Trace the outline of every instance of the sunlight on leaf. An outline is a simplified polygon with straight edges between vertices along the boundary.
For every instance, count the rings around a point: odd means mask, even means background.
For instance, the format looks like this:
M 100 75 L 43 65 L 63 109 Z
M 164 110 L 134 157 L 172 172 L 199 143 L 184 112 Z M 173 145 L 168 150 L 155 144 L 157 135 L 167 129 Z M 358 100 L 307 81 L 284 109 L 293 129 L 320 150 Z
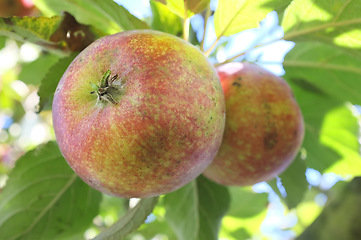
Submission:
M 333 42 L 336 45 L 343 46 L 351 48 L 356 48 L 361 49 L 361 29 L 353 29 L 353 30 L 342 33 L 337 36 L 334 37 Z
M 305 138 L 303 144 L 305 150 L 307 167 L 315 169 L 322 173 L 329 171 L 337 166 L 343 166 L 336 169 L 339 174 L 343 175 L 354 174 L 361 174 L 361 169 L 357 138 L 358 138 L 358 124 L 357 120 L 345 106 L 345 102 L 349 100 L 352 96 L 353 90 L 348 93 L 349 86 L 342 88 L 343 84 L 348 81 L 356 87 L 361 84 L 361 81 L 354 81 L 354 79 L 342 78 L 346 74 L 338 71 L 329 69 L 325 70 L 321 68 L 314 68 L 290 67 L 286 65 L 286 73 L 285 77 L 290 83 L 294 93 L 302 111 L 305 121 Z M 313 49 L 314 53 L 313 56 L 317 56 L 317 50 Z M 341 84 L 337 88 L 337 83 Z M 338 93 L 343 91 L 342 95 Z
M 260 0 L 256 1 L 250 0 L 218 0 L 218 7 L 215 12 L 214 21 L 215 29 L 217 37 L 224 36 L 229 36 L 237 33 L 244 30 L 258 27 L 261 20 L 265 18 L 267 14 L 274 10 L 278 12 L 282 12 L 286 8 L 290 1 L 278 0 Z
M 222 221 L 222 226 L 220 236 L 231 240 L 248 239 L 252 236 L 255 236 L 260 235 L 260 226 L 262 222 L 266 216 L 267 210 L 266 212 L 266 208 L 265 207 L 263 211 L 258 214 L 248 218 L 242 218 L 230 216 L 225 216 Z
M 358 139 L 359 129 L 359 125 L 357 120 L 350 110 L 348 106 L 341 106 L 327 113 L 324 120 L 321 131 L 321 136 L 320 140 L 323 144 L 332 148 L 341 156 L 341 159 L 329 168 L 326 172 L 332 172 L 339 175 L 343 177 L 349 177 L 350 175 L 357 176 L 361 176 L 361 159 L 359 151 L 360 149 L 360 145 Z
M 300 233 L 308 226 L 318 217 L 322 210 L 322 207 L 318 205 L 313 201 L 303 201 L 298 205 L 296 209 L 296 213 L 298 218 L 298 222 L 294 228 L 293 229 L 296 233 Z
M 157 1 L 156 1 L 151 0 L 150 3 L 151 9 L 153 14 L 153 18 L 152 23 L 151 25 L 152 29 L 161 31 L 169 33 L 177 36 L 181 36 L 182 32 L 182 22 L 180 17 L 174 13 L 169 10 L 165 5 Z
M 210 1 L 211 0 L 186 0 L 187 2 L 187 16 L 188 18 L 196 14 L 201 12 L 209 5 Z M 180 17 L 183 18 L 185 17 L 184 0 L 154 0 L 163 3 L 169 10 L 176 14 Z
M 332 43 L 346 47 L 360 47 L 361 43 L 360 34 L 355 34 L 354 31 L 359 32 L 361 29 L 361 6 L 359 1 L 351 0 L 336 0 L 332 1 L 322 0 L 294 0 L 286 10 L 283 19 L 281 26 L 284 28 L 285 34 L 284 40 L 303 41 L 316 40 L 325 43 Z
M 303 79 L 307 82 L 310 82 L 326 93 L 337 98 L 342 101 L 349 101 L 355 104 L 361 104 L 361 95 L 358 90 L 361 88 L 361 70 L 359 66 L 361 59 L 361 57 L 356 56 L 351 52 L 346 49 L 334 46 L 331 46 L 316 42 L 300 42 L 285 56 L 284 66 L 288 76 L 294 78 Z

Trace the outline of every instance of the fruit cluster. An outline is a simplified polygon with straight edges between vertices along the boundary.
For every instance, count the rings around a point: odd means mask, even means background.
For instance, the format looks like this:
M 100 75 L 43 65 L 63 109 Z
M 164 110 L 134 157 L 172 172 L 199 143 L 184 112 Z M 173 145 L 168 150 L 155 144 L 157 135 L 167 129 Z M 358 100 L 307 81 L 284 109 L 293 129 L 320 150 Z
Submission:
M 67 162 L 84 181 L 99 191 L 116 196 L 129 198 L 134 197 L 144 198 L 168 193 L 183 186 L 201 174 L 218 183 L 226 185 L 249 185 L 275 177 L 289 165 L 297 153 L 303 140 L 304 127 L 301 112 L 293 96 L 290 88 L 284 80 L 254 64 L 248 63 L 229 63 L 215 69 L 197 48 L 183 40 L 171 35 L 150 30 L 137 30 L 124 32 L 104 37 L 94 42 L 79 54 L 70 65 L 59 82 L 53 101 L 53 121 L 57 142 Z

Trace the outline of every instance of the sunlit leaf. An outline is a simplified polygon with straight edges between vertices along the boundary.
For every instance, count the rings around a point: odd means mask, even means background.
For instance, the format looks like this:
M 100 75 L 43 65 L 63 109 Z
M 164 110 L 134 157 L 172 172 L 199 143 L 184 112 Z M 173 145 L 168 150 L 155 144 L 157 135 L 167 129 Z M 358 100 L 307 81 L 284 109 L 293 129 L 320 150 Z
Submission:
M 312 189 L 306 193 L 305 197 L 307 200 L 303 199 L 303 201 L 299 204 L 297 206 L 295 210 L 298 219 L 297 224 L 291 229 L 298 235 L 303 232 L 305 228 L 306 228 L 318 217 L 321 212 L 323 208 L 323 206 L 318 205 L 314 200 L 318 193 L 320 192 L 317 192 L 313 189 Z
M 266 215 L 268 202 L 268 194 L 264 193 L 255 193 L 249 188 L 234 187 L 230 187 L 231 200 L 231 204 L 229 210 L 227 214 L 222 221 L 222 229 L 220 234 L 220 238 L 224 238 L 233 240 L 244 239 L 249 239 L 253 235 L 259 234 L 260 230 L 260 226 Z
M 345 106 L 345 105 L 334 109 L 326 114 L 323 125 L 322 125 L 320 141 L 325 145 L 333 149 L 338 154 L 341 156 L 341 160 L 332 165 L 326 172 L 332 172 L 340 175 L 344 177 L 353 176 L 361 176 L 361 167 L 360 146 L 358 138 L 359 134 L 359 124 L 357 119 L 351 111 L 352 106 Z
M 157 1 L 156 1 L 151 0 L 150 3 L 151 8 L 153 15 L 152 25 L 152 29 L 161 31 L 169 33 L 177 36 L 181 36 L 182 34 L 182 22 L 179 16 L 172 12 L 163 4 Z
M 9 179 L 0 196 L 0 239 L 45 239 L 64 239 L 75 234 L 81 233 L 86 230 L 97 213 L 101 198 L 101 194 L 84 183 L 73 171 L 68 165 L 64 159 L 55 142 L 50 142 L 26 154 L 17 161 L 15 167 L 9 176 Z
M 316 40 L 322 42 L 350 48 L 361 48 L 361 5 L 359 1 L 349 0 L 335 0 L 331 1 L 325 0 L 294 0 L 286 10 L 283 18 L 282 25 L 285 31 L 285 39 L 295 41 L 314 41 Z
M 176 234 L 179 240 L 207 240 L 218 239 L 218 233 L 222 217 L 224 216 L 228 208 L 229 202 L 229 194 L 227 188 L 219 185 L 210 181 L 201 175 L 197 180 L 193 181 L 184 187 L 176 191 L 166 195 L 164 198 L 164 202 L 166 210 L 166 219 Z
M 307 155 L 306 161 L 308 167 L 316 169 L 321 172 L 323 172 L 337 161 L 340 157 L 337 153 L 330 148 L 320 143 L 320 132 L 325 114 L 332 109 L 342 104 L 341 102 L 325 94 L 321 90 L 300 78 L 292 78 L 292 71 L 289 71 L 290 75 L 290 81 L 293 91 L 296 96 L 304 117 L 305 123 L 305 137 L 303 143 L 303 147 L 306 151 Z M 288 78 L 288 74 L 284 77 Z
M 168 9 L 182 18 L 185 18 L 185 16 L 188 18 L 194 15 L 195 14 L 202 12 L 208 6 L 210 2 L 210 0 L 154 0 L 163 3 Z M 186 15 L 184 5 L 185 7 L 185 1 L 187 4 L 187 15 Z
M 297 79 L 301 79 L 311 83 L 328 95 L 338 98 L 341 102 L 348 101 L 352 102 L 354 104 L 361 104 L 361 95 L 358 90 L 361 88 L 361 70 L 359 66 L 361 59 L 361 57 L 354 56 L 347 51 L 338 47 L 315 42 L 302 42 L 297 44 L 285 57 L 284 66 L 287 74 L 290 78 Z
M 258 1 L 250 0 L 218 0 L 218 7 L 215 12 L 214 19 L 215 30 L 218 37 L 223 36 L 229 36 L 237 33 L 244 30 L 252 28 L 258 27 L 261 20 L 265 18 L 267 14 L 274 10 L 278 12 L 282 12 L 288 5 L 290 1 L 278 0 L 256 0 Z
M 148 25 L 131 14 L 123 7 L 111 0 L 64 0 L 60 1 L 46 0 L 33 0 L 36 6 L 49 16 L 62 14 L 60 12 L 66 11 L 72 14 L 77 20 L 79 22 L 83 24 L 90 25 L 108 34 L 111 34 L 119 32 L 123 30 L 142 29 L 149 28 Z
M 349 101 L 355 104 L 361 104 L 361 97 L 357 89 L 361 88 L 361 72 L 358 66 L 360 59 L 339 47 L 312 42 L 297 43 L 295 48 L 286 56 L 284 64 L 286 72 L 286 76 L 293 85 L 293 89 L 300 105 L 306 122 L 306 132 L 304 145 L 307 155 L 306 159 L 307 166 L 323 172 L 333 171 L 343 176 L 353 176 L 361 174 L 361 160 L 359 154 L 358 131 L 359 126 L 356 118 L 352 114 L 350 110 L 344 103 Z

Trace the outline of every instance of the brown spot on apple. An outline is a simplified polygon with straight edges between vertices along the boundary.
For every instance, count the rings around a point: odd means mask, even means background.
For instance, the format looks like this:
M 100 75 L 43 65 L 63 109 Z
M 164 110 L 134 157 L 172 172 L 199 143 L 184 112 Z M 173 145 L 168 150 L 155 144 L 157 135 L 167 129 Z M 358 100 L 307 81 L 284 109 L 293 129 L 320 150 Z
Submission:
M 266 132 L 264 138 L 264 145 L 265 149 L 269 150 L 273 149 L 276 144 L 277 144 L 277 140 L 278 136 L 277 132 L 273 131 L 269 132 Z
M 233 82 L 232 86 L 241 87 L 241 84 L 235 81 L 236 82 Z

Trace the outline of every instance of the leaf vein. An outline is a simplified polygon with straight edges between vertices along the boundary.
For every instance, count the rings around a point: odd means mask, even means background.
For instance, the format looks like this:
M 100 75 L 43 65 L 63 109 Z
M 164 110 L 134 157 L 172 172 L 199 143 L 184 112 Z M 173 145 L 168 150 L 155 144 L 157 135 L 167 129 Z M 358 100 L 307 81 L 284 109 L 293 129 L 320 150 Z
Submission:
M 285 40 L 290 40 L 293 38 L 308 34 L 319 31 L 324 30 L 331 27 L 340 27 L 355 24 L 361 23 L 361 18 L 356 18 L 354 19 L 346 20 L 344 21 L 327 23 L 323 24 L 310 28 L 304 29 L 297 31 L 292 31 L 288 33 L 285 34 L 283 38 Z
M 7 199 L 3 199 L 2 202 L 5 204 L 9 202 L 14 198 L 31 186 L 42 182 L 45 181 L 53 179 L 68 178 L 69 178 L 69 175 L 62 174 L 60 175 L 55 175 L 47 176 L 42 178 L 36 179 L 36 181 L 31 182 L 26 185 L 25 185 L 21 188 L 18 189 L 18 191 L 14 191 L 12 195 L 10 195 Z M 0 209 L 3 208 L 4 205 L 0 205 Z
M 21 236 L 23 236 L 30 232 L 38 223 L 51 208 L 61 197 L 75 181 L 77 177 L 78 176 L 74 173 L 73 175 L 60 191 L 55 196 L 51 202 L 47 205 L 33 221 L 31 225 L 25 230 L 12 238 L 12 239 L 16 239 Z
M 340 9 L 335 17 L 333 21 L 333 23 L 337 22 L 337 21 L 342 14 L 346 8 L 352 1 L 353 0 L 348 0 Z

